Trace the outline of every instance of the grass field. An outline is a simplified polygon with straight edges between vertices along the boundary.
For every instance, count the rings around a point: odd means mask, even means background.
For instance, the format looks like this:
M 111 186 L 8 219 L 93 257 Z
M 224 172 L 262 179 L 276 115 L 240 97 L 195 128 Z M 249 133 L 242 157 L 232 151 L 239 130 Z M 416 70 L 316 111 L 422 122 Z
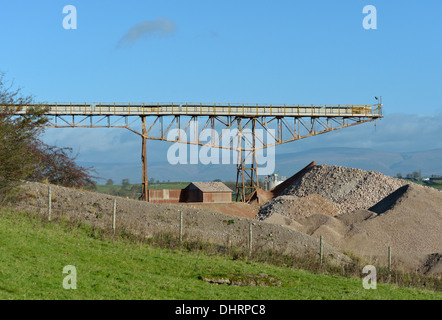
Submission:
M 360 279 L 356 279 L 318 274 L 260 263 L 233 259 L 220 255 L 208 256 L 200 252 L 191 252 L 154 247 L 146 244 L 136 244 L 123 239 L 107 239 L 98 236 L 84 225 L 73 227 L 71 225 L 43 222 L 32 216 L 24 213 L 13 213 L 5 209 L 0 212 L 0 299 L 208 299 L 225 299 L 230 300 L 255 299 L 442 299 L 442 293 L 378 284 L 377 290 L 364 290 Z M 240 274 L 266 273 L 281 280 L 282 287 L 239 287 L 209 284 L 199 279 L 201 275 Z M 67 275 L 62 272 L 66 265 L 75 266 L 77 273 L 77 290 L 67 290 L 62 287 L 63 280 Z
M 438 190 L 442 190 L 442 180 L 435 180 L 431 182 L 415 181 L 410 181 L 417 184 L 427 186 Z
M 161 182 L 159 183 L 149 183 L 149 189 L 183 189 L 191 182 Z M 139 184 L 131 184 L 127 186 L 119 185 L 98 185 L 96 186 L 97 190 L 97 192 L 104 193 L 108 192 L 112 190 L 119 190 L 123 188 L 131 189 L 135 186 L 137 188 L 141 189 L 143 185 Z
M 432 184 L 434 185 L 429 185 L 429 186 L 434 188 L 438 190 L 442 190 L 442 184 Z
M 162 182 L 158 183 L 150 183 L 149 185 L 149 189 L 183 189 L 190 183 L 188 182 L 166 182 L 160 183 Z M 102 193 L 107 193 L 112 191 L 113 190 L 130 189 L 135 187 L 136 188 L 141 190 L 142 186 L 141 184 L 131 184 L 126 186 L 120 185 L 97 185 L 96 187 L 96 191 Z

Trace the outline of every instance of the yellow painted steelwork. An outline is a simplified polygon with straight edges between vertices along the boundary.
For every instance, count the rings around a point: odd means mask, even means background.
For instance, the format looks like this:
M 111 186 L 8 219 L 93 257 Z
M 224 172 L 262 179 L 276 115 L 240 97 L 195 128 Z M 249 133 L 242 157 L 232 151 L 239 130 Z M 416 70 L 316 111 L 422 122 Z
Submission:
M 29 105 L 14 105 L 17 114 L 23 114 L 27 113 L 29 108 L 47 108 L 46 115 L 119 115 L 126 116 L 137 115 L 154 115 L 158 116 L 169 115 L 198 115 L 241 116 L 245 117 L 278 116 L 319 117 L 356 117 L 360 116 L 376 118 L 382 117 L 382 104 L 368 105 L 298 105 L 252 104 L 219 104 L 187 103 L 143 103 L 139 104 L 127 103 L 77 103 L 71 102 L 65 103 L 56 102 L 52 103 L 40 103 Z

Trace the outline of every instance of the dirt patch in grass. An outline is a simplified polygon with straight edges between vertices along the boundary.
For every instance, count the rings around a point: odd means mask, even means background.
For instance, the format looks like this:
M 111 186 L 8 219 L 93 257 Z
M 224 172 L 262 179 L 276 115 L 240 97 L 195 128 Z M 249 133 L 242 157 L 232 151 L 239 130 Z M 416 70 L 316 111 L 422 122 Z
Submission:
M 211 283 L 220 285 L 224 284 L 234 286 L 259 286 L 257 287 L 281 286 L 281 281 L 273 277 L 263 273 L 258 274 L 232 274 L 225 276 L 200 276 L 201 280 Z

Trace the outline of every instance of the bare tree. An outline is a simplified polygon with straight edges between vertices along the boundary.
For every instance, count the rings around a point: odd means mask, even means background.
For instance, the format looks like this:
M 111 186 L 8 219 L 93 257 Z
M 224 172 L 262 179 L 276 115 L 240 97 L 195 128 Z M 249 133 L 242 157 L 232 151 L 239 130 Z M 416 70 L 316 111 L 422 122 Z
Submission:
M 21 181 L 28 179 L 36 181 L 47 180 L 54 183 L 69 186 L 88 186 L 93 185 L 90 169 L 79 167 L 75 162 L 76 157 L 71 154 L 70 149 L 48 146 L 38 138 L 44 131 L 44 126 L 48 120 L 44 114 L 45 110 L 41 108 L 26 108 L 27 114 L 16 116 L 16 111 L 21 109 L 25 106 L 32 103 L 34 97 L 22 94 L 22 88 L 15 86 L 13 81 L 7 81 L 4 73 L 0 73 L 0 200 L 4 200 Z
M 18 109 L 23 105 L 31 103 L 33 97 L 22 94 L 22 88 L 14 88 L 14 83 L 6 81 L 4 73 L 0 73 L 0 198 L 5 199 L 6 195 L 23 179 L 27 177 L 32 171 L 34 160 L 34 155 L 28 152 L 28 148 L 37 136 L 43 132 L 43 126 L 47 120 L 40 112 L 33 112 L 22 117 L 18 117 L 14 115 L 14 109 Z

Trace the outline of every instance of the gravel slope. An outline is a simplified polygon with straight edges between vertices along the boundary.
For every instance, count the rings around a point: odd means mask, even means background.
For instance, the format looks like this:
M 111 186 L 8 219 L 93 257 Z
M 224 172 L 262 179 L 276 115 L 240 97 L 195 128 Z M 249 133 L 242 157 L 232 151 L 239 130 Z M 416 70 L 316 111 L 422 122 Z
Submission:
M 334 216 L 339 214 L 339 206 L 331 201 L 328 200 L 317 194 L 310 194 L 304 197 L 299 197 L 292 195 L 285 195 L 276 197 L 261 207 L 257 215 L 257 219 L 263 220 L 274 214 L 278 214 L 292 218 L 309 216 L 313 214 L 321 213 L 327 215 Z
M 340 214 L 361 209 L 368 209 L 402 186 L 407 184 L 406 181 L 390 177 L 377 172 L 322 164 L 323 165 L 316 165 L 295 181 L 282 192 L 281 195 L 293 195 L 299 197 L 304 197 L 313 194 L 318 194 L 324 198 L 333 202 L 338 206 Z
M 117 231 L 122 231 L 144 237 L 150 237 L 160 233 L 169 233 L 178 237 L 180 211 L 183 212 L 184 238 L 215 243 L 224 246 L 234 245 L 248 248 L 249 224 L 253 223 L 253 247 L 258 250 L 272 249 L 288 254 L 299 255 L 317 253 L 319 249 L 319 243 L 318 239 L 303 233 L 270 223 L 260 222 L 255 219 L 245 218 L 204 209 L 197 206 L 193 208 L 189 206 L 150 203 L 118 197 L 57 186 L 52 186 L 52 196 L 53 220 L 63 217 L 77 221 L 81 221 L 111 231 L 113 199 L 117 200 Z M 21 187 L 21 201 L 15 204 L 16 209 L 47 216 L 48 185 L 28 182 Z M 351 261 L 348 257 L 332 246 L 327 244 L 324 249 L 325 258 L 336 263 Z
M 433 189 L 413 184 L 403 186 L 372 206 L 369 210 L 361 209 L 334 216 L 320 213 L 314 214 L 292 215 L 279 211 L 272 213 L 265 221 L 272 222 L 317 237 L 322 236 L 326 242 L 344 251 L 349 251 L 365 257 L 377 264 L 386 265 L 388 248 L 392 247 L 393 264 L 397 267 L 409 271 L 420 271 L 426 273 L 441 274 L 442 232 L 442 193 Z

